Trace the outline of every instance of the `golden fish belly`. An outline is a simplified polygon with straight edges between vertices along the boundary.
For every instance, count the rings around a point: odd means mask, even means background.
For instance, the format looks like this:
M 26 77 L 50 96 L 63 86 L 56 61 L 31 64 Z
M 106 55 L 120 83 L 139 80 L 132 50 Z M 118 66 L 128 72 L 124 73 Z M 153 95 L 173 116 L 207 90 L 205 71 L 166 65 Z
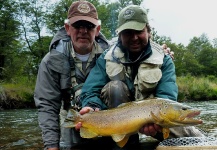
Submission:
M 133 110 L 133 106 L 130 112 L 126 109 L 120 109 L 117 111 L 110 111 L 96 112 L 92 113 L 82 116 L 82 127 L 87 128 L 101 136 L 108 136 L 114 134 L 126 134 L 135 133 L 145 124 L 150 122 L 150 119 L 146 118 L 149 116 L 141 112 L 137 112 L 140 110 L 138 109 Z

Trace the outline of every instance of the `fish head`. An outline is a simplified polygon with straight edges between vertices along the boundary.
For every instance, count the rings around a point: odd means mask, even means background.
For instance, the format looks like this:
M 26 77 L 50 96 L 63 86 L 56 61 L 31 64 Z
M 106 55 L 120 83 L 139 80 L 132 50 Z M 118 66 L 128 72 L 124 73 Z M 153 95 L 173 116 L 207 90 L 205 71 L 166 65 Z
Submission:
M 200 110 L 196 109 L 178 102 L 170 100 L 166 100 L 161 102 L 162 106 L 163 107 L 159 107 L 159 111 L 157 115 L 156 116 L 153 112 L 152 115 L 155 120 L 157 125 L 158 124 L 161 125 L 163 127 L 169 127 L 184 126 L 188 126 L 197 125 L 202 123 L 202 120 L 196 118 L 194 118 L 200 114 Z

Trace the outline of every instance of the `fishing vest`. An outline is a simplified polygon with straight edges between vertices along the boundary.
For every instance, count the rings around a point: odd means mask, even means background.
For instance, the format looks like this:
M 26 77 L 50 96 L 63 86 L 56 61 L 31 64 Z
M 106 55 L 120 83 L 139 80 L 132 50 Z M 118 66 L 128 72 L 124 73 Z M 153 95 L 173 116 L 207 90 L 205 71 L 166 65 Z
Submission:
M 141 62 L 139 67 L 138 69 L 138 73 L 135 78 L 133 82 L 135 92 L 133 92 L 134 94 L 135 100 L 139 100 L 144 99 L 150 97 L 154 97 L 153 94 L 156 87 L 158 83 L 162 76 L 161 67 L 163 63 L 164 53 L 162 48 L 157 44 L 151 41 L 150 40 L 150 44 L 152 49 L 152 55 L 147 59 Z M 111 80 L 120 80 L 124 82 L 125 82 L 127 78 L 132 81 L 131 72 L 131 70 L 129 66 L 128 68 L 121 63 L 117 63 L 112 56 L 112 51 L 114 51 L 114 56 L 120 60 L 122 62 L 126 62 L 126 58 L 123 56 L 125 55 L 121 50 L 120 48 L 114 45 L 109 50 L 105 56 L 106 62 L 106 72 Z
M 91 52 L 87 62 L 83 62 L 79 59 L 76 57 L 75 53 L 71 40 L 63 40 L 63 49 L 69 52 L 70 52 L 69 57 L 70 66 L 71 70 L 71 83 L 72 87 L 71 88 L 71 105 L 77 109 L 80 99 L 81 89 L 91 69 L 95 66 L 96 60 L 100 55 L 103 51 L 103 50 L 100 45 L 95 42 L 94 41 L 94 46 L 92 52 Z

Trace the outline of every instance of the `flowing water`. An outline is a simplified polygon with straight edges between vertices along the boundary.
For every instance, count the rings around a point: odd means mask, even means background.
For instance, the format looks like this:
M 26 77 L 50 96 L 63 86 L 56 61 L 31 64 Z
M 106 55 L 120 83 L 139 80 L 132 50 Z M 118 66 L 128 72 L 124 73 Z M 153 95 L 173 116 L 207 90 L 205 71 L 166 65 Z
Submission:
M 12 110 L 6 110 L 0 111 L 0 150 L 41 150 L 43 149 L 43 145 L 41 137 L 41 132 L 39 126 L 38 128 L 37 115 L 37 110 L 35 109 L 16 109 Z M 197 126 L 207 132 L 209 136 L 213 136 L 217 138 L 217 100 L 213 101 L 195 102 L 189 102 L 184 104 L 197 108 L 201 110 L 201 113 L 200 118 L 205 122 L 201 125 Z

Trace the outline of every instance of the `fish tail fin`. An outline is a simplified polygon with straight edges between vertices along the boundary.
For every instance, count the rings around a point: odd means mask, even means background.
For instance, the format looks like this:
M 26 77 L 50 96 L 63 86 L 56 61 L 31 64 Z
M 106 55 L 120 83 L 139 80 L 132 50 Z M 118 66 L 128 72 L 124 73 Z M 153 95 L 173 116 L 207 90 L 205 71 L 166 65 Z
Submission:
M 72 128 L 76 126 L 78 119 L 79 121 L 80 116 L 79 112 L 75 111 L 74 109 L 70 109 L 68 112 L 67 116 L 64 121 L 63 126 L 66 128 Z

